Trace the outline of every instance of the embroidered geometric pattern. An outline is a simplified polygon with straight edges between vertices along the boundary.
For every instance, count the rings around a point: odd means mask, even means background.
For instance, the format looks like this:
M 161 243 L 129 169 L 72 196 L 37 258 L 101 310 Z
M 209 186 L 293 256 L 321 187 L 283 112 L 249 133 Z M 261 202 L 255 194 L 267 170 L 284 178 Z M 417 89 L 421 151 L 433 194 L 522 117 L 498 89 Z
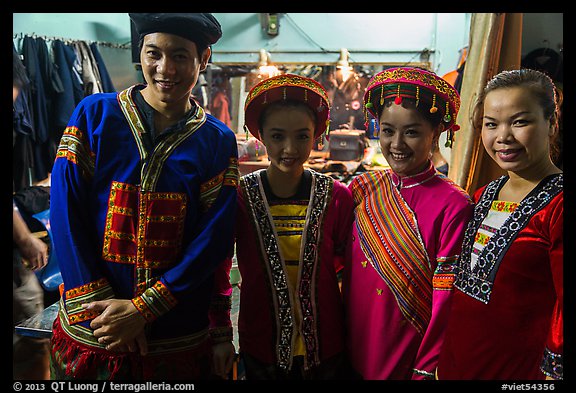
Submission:
M 151 276 L 150 273 L 151 273 L 150 269 L 139 269 L 137 268 L 135 272 L 136 276 L 136 288 L 134 293 L 134 297 L 142 295 L 145 291 L 156 283 L 160 278 L 157 276 Z
M 136 143 L 142 160 L 147 159 L 147 152 L 141 135 L 145 130 L 144 124 L 142 121 L 132 98 L 132 93 L 134 89 L 134 85 L 120 92 L 117 96 L 118 103 L 123 112 L 123 113 L 127 120 Z
M 66 312 L 69 324 L 75 324 L 83 321 L 92 319 L 99 315 L 99 312 L 85 310 L 81 305 L 92 301 L 109 299 L 114 297 L 113 291 L 107 280 L 104 278 L 99 279 L 99 280 L 65 291 L 66 305 Z
M 548 376 L 559 380 L 563 379 L 563 355 L 554 353 L 547 348 L 545 348 L 543 360 L 540 368 L 543 373 Z
M 244 176 L 240 180 L 241 189 L 246 197 L 248 207 L 252 217 L 255 221 L 255 226 L 262 251 L 263 265 L 268 271 L 272 284 L 270 288 L 277 300 L 271 303 L 275 310 L 271 314 L 275 316 L 276 328 L 276 352 L 278 365 L 286 370 L 291 364 L 291 341 L 294 325 L 291 309 L 292 308 L 287 280 L 282 264 L 282 258 L 280 254 L 279 247 L 274 235 L 272 218 L 268 214 L 266 204 L 260 188 L 260 178 L 258 172 L 253 172 Z
M 434 74 L 427 71 L 413 68 L 390 68 L 374 76 L 367 86 L 364 95 L 365 112 L 369 112 L 375 117 L 386 100 L 391 98 L 396 99 L 403 97 L 416 99 L 416 105 L 422 107 L 424 102 L 427 106 L 432 104 L 445 120 L 447 130 L 453 126 L 460 107 L 460 98 L 458 93 L 448 82 Z M 366 113 L 366 119 L 369 118 Z
M 102 259 L 112 262 L 134 264 L 136 260 L 136 254 L 137 250 L 136 239 L 137 232 L 136 223 L 138 204 L 138 187 L 134 185 L 113 181 L 111 187 L 106 216 L 103 247 L 102 254 Z
M 506 219 L 489 240 L 480 252 L 473 256 L 473 250 L 479 246 L 475 243 L 476 235 L 482 224 L 492 227 L 495 225 L 486 223 L 487 215 L 496 213 L 491 207 L 506 206 L 493 203 L 499 191 L 508 180 L 508 176 L 502 176 L 487 185 L 479 201 L 475 206 L 473 218 L 468 224 L 465 234 L 462 247 L 461 258 L 458 262 L 457 277 L 453 285 L 470 296 L 486 304 L 489 302 L 492 288 L 500 263 L 510 245 L 534 215 L 548 204 L 563 188 L 563 173 L 551 177 L 533 189 L 521 202 L 511 214 L 506 214 Z M 477 255 L 477 263 L 473 262 Z
M 216 200 L 222 187 L 225 186 L 237 187 L 239 176 L 237 160 L 233 159 L 230 159 L 230 164 L 228 168 L 213 178 L 200 185 L 200 199 L 201 211 L 205 212 L 209 210 Z
M 224 175 L 223 186 L 227 186 L 236 187 L 238 186 L 239 176 L 238 159 L 232 156 L 229 160 L 229 166 L 226 171 Z
M 111 189 L 106 217 L 102 256 L 104 260 L 119 263 L 135 264 L 141 268 L 161 268 L 170 267 L 179 256 L 183 231 L 183 222 L 186 210 L 186 195 L 181 193 L 156 193 L 152 192 L 141 194 L 138 186 L 114 181 L 111 185 Z
M 260 245 L 264 268 L 268 270 L 271 281 L 272 296 L 276 299 L 273 303 L 277 332 L 276 345 L 277 365 L 284 369 L 290 368 L 292 361 L 292 340 L 294 332 L 294 318 L 285 268 L 286 262 L 280 250 L 279 240 L 275 234 L 273 218 L 268 211 L 263 189 L 261 183 L 259 172 L 253 172 L 241 178 L 241 189 L 246 197 L 249 210 L 254 221 Z M 306 348 L 305 367 L 312 366 L 318 363 L 318 339 L 317 335 L 318 311 L 314 306 L 316 295 L 315 291 L 316 281 L 312 275 L 317 261 L 317 246 L 320 241 L 322 222 L 325 210 L 329 204 L 333 181 L 330 177 L 311 171 L 313 175 L 312 191 L 308 208 L 310 212 L 306 228 L 304 232 L 300 279 L 298 286 L 298 296 L 303 314 L 303 323 L 301 327 L 301 332 Z
M 492 210 L 501 212 L 510 213 L 514 212 L 518 206 L 519 204 L 520 203 L 507 201 L 495 200 L 497 201 L 493 201 L 491 208 Z
M 437 258 L 437 266 L 434 273 L 432 280 L 433 290 L 452 290 L 455 277 L 456 264 L 458 257 L 458 255 L 450 257 L 442 258 Z
M 492 204 L 488 213 L 482 224 L 478 230 L 474 242 L 473 254 L 471 260 L 471 266 L 473 269 L 478 260 L 478 256 L 495 233 L 499 230 L 519 204 L 514 202 L 501 201 L 497 200 L 492 202 Z
M 264 91 L 270 90 L 278 86 L 290 86 L 301 87 L 312 91 L 321 96 L 324 101 L 329 102 L 329 100 L 325 90 L 318 84 L 313 81 L 302 78 L 294 78 L 290 76 L 279 77 L 270 79 L 258 85 L 250 91 L 246 100 L 245 108 L 249 105 L 250 101 L 260 94 Z
M 204 183 L 200 187 L 200 211 L 204 212 L 208 211 L 215 201 L 223 184 L 224 176 L 226 171 L 224 171 L 219 174 L 213 178 Z
M 355 211 L 361 248 L 372 266 L 391 290 L 395 297 L 405 319 L 411 323 L 419 333 L 423 334 L 431 318 L 432 306 L 432 288 L 430 284 L 433 276 L 426 250 L 423 244 L 413 211 L 408 206 L 395 187 L 388 171 L 379 171 L 358 176 L 352 184 L 352 192 L 357 206 Z M 365 195 L 377 195 L 373 198 L 366 198 Z
M 95 155 L 90 150 L 88 143 L 84 138 L 84 134 L 76 127 L 67 127 L 64 131 L 59 144 L 55 159 L 65 158 L 71 162 L 79 166 L 82 170 L 83 175 L 88 178 L 92 178 L 94 171 Z
M 193 134 L 206 122 L 206 115 L 201 106 L 195 106 L 195 112 L 186 123 L 185 128 L 182 132 L 171 133 L 165 138 L 160 141 L 155 147 L 147 163 L 143 166 L 141 180 L 141 187 L 144 192 L 151 192 L 155 191 L 166 161 L 178 147 L 186 141 L 190 139 Z
M 154 269 L 169 268 L 180 258 L 182 243 L 187 196 L 183 193 L 167 192 L 149 192 L 140 194 L 140 203 L 138 225 L 137 256 L 136 265 L 139 268 Z
M 164 353 L 177 352 L 182 351 L 182 348 L 187 349 L 192 349 L 203 343 L 208 337 L 208 328 L 190 335 L 174 338 L 154 340 L 147 341 L 149 355 L 153 354 L 155 355 Z M 64 310 L 64 303 L 61 297 L 58 315 L 61 328 L 71 337 L 75 340 L 85 345 L 104 349 L 105 345 L 98 342 L 91 329 L 78 324 L 73 325 L 69 324 L 69 321 Z
M 486 261 L 478 258 L 479 256 L 492 237 L 493 237 L 504 224 L 511 214 L 515 211 L 519 204 L 515 202 L 513 202 L 494 200 L 491 205 L 488 213 L 477 231 L 474 241 L 473 251 L 470 260 L 471 269 L 474 269 L 477 263 L 479 263 L 481 267 L 485 267 Z
M 308 208 L 309 214 L 303 235 L 302 242 L 303 248 L 298 295 L 302 317 L 301 333 L 304 339 L 306 348 L 305 367 L 317 366 L 320 362 L 319 353 L 318 331 L 319 311 L 315 306 L 317 278 L 313 276 L 319 257 L 318 252 L 322 237 L 323 221 L 325 217 L 325 213 L 330 203 L 334 183 L 331 177 L 311 171 L 313 175 L 310 203 Z
M 141 295 L 131 300 L 133 304 L 148 322 L 151 322 L 171 309 L 177 304 L 177 300 L 168 289 L 161 281 L 157 281 L 153 286 L 149 288 Z

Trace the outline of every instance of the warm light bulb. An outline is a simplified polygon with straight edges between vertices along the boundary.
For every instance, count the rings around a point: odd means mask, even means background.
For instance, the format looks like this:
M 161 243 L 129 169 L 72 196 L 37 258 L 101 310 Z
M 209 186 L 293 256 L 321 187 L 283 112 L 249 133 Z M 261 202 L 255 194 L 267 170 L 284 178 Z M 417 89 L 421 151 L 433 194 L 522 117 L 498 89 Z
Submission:
M 264 49 L 260 49 L 260 52 L 258 66 L 258 71 L 260 76 L 266 76 L 266 79 L 280 74 L 279 69 L 275 66 L 270 64 L 270 54 Z
M 347 49 L 346 48 L 342 48 L 340 52 L 340 56 L 338 62 L 337 61 L 337 66 L 338 68 L 342 68 L 349 67 L 349 53 Z
M 336 68 L 343 83 L 352 75 L 353 69 L 349 64 L 349 53 L 346 48 L 342 48 L 340 52 L 340 56 Z
M 259 69 L 259 73 L 262 75 L 267 75 L 268 78 L 275 76 L 280 74 L 280 73 L 279 69 L 275 66 L 271 66 L 269 65 L 267 66 L 260 66 Z
M 260 49 L 259 60 L 258 64 L 260 68 L 261 67 L 264 67 L 268 65 L 269 61 L 269 56 L 265 49 Z

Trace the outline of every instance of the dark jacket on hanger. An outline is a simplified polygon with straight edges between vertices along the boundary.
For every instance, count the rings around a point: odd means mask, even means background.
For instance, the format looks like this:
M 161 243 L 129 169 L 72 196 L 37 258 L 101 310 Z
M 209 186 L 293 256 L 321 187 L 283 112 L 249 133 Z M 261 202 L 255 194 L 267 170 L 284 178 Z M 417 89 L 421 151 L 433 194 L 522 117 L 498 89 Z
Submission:
M 114 87 L 113 83 L 107 69 L 104 61 L 101 55 L 97 44 L 93 42 L 89 46 L 90 50 L 91 50 L 96 61 L 99 72 L 100 77 L 103 91 L 106 92 L 115 92 L 116 90 Z
M 41 38 L 34 38 L 26 36 L 23 41 L 23 62 L 27 69 L 31 83 L 31 92 L 30 101 L 33 117 L 33 126 L 35 133 L 34 156 L 34 180 L 40 180 L 45 179 L 50 171 L 54 160 L 58 142 L 54 138 L 54 132 L 49 132 L 52 124 L 50 117 L 52 111 L 51 106 L 56 95 L 63 93 L 62 83 L 54 67 L 45 41 Z
M 56 96 L 54 101 L 53 110 L 53 120 L 54 128 L 56 132 L 55 139 L 59 141 L 66 126 L 77 104 L 81 101 L 84 96 L 83 87 L 80 77 L 74 67 L 74 63 L 76 60 L 76 55 L 73 48 L 65 44 L 60 40 L 55 40 L 52 44 L 52 51 L 57 71 L 63 86 L 64 93 Z
M 30 177 L 33 171 L 34 161 L 33 148 L 33 144 L 34 133 L 30 110 L 28 106 L 27 99 L 28 95 L 27 88 L 23 88 L 13 104 L 13 152 L 12 156 L 13 186 L 13 193 L 31 185 Z

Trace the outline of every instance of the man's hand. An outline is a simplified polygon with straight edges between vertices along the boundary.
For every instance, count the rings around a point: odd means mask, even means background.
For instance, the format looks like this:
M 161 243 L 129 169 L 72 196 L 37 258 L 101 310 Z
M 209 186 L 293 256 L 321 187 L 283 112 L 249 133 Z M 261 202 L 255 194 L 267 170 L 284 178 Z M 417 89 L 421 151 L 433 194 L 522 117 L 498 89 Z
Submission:
M 37 270 L 42 268 L 48 263 L 48 247 L 42 240 L 35 237 L 30 231 L 30 230 L 14 204 L 13 213 L 13 240 L 17 245 L 21 254 L 23 266 L 31 270 Z
M 20 246 L 20 250 L 22 257 L 22 262 L 24 266 L 33 271 L 38 270 L 42 268 L 47 265 L 48 259 L 48 247 L 42 240 L 30 235 Z
M 234 359 L 235 353 L 235 348 L 232 342 L 224 342 L 213 345 L 213 373 L 217 376 L 223 379 L 228 379 L 228 375 L 231 371 Z
M 85 309 L 100 312 L 102 313 L 92 321 L 90 325 L 94 332 L 94 336 L 98 338 L 98 342 L 106 345 L 107 350 L 116 352 L 125 351 L 135 352 L 139 351 L 142 356 L 146 355 L 147 351 L 147 343 L 144 332 L 146 321 L 142 315 L 137 310 L 130 300 L 122 299 L 108 299 L 110 300 L 96 301 L 82 305 Z

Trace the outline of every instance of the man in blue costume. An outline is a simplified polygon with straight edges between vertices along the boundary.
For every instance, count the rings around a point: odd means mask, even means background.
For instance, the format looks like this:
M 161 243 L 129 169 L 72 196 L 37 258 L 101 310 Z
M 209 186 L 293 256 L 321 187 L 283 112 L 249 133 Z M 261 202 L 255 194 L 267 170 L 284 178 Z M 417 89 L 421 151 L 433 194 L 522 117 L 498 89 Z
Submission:
M 52 173 L 51 206 L 51 224 L 64 284 L 58 317 L 54 323 L 51 345 L 51 377 L 55 379 L 79 378 L 98 379 L 205 379 L 214 374 L 223 376 L 231 365 L 233 355 L 232 328 L 229 321 L 231 288 L 228 275 L 229 267 L 220 263 L 232 251 L 238 174 L 236 137 L 228 127 L 208 113 L 190 97 L 192 90 L 211 55 L 211 47 L 221 36 L 220 23 L 210 14 L 178 14 L 129 14 L 140 36 L 142 70 L 146 82 L 117 93 L 100 93 L 86 97 L 76 108 L 61 139 Z

